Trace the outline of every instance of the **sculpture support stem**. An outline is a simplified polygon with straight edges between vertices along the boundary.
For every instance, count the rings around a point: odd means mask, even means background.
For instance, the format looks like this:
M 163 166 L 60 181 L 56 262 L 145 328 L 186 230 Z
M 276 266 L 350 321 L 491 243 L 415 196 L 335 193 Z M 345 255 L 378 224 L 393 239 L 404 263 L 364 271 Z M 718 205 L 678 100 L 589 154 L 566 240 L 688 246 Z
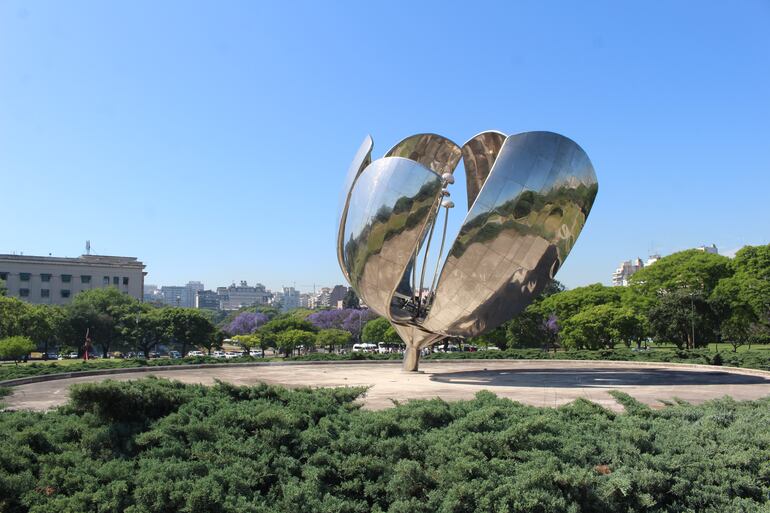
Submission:
M 411 345 L 407 345 L 404 354 L 403 366 L 403 370 L 407 372 L 414 372 L 418 371 L 419 363 L 420 349 Z

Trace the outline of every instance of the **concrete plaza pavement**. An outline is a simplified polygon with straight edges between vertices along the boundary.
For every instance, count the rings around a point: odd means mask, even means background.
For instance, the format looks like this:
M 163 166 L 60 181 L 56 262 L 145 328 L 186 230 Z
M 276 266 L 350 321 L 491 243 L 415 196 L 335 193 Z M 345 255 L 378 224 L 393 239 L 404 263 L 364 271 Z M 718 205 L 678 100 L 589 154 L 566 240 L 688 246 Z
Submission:
M 770 395 L 770 372 L 722 367 L 603 361 L 515 360 L 448 360 L 421 362 L 421 373 L 403 373 L 399 362 L 360 362 L 341 364 L 318 364 L 264 365 L 231 367 L 225 364 L 206 368 L 188 369 L 183 366 L 141 374 L 127 373 L 69 378 L 15 386 L 11 395 L 2 400 L 9 409 L 48 410 L 66 402 L 70 385 L 78 383 L 95 382 L 109 379 L 123 381 L 139 379 L 151 375 L 191 383 L 212 384 L 218 380 L 240 385 L 250 385 L 261 382 L 292 387 L 306 386 L 317 387 L 360 386 L 370 387 L 362 401 L 365 408 L 378 409 L 390 407 L 393 402 L 440 397 L 445 400 L 470 399 L 480 390 L 489 390 L 500 396 L 534 406 L 556 407 L 579 398 L 587 399 L 617 411 L 623 408 L 607 393 L 612 390 L 620 390 L 653 407 L 660 407 L 667 401 L 677 398 L 696 403 L 725 396 L 740 400 L 756 399 Z

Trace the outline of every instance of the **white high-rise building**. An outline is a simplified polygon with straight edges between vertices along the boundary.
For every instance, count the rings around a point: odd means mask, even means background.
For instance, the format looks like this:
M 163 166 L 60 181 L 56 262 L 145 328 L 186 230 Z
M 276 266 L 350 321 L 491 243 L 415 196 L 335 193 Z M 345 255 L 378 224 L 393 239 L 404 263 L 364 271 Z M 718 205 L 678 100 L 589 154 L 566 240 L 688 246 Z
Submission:
M 640 258 L 622 262 L 612 275 L 612 286 L 627 286 L 629 282 L 629 278 L 636 272 L 644 267 L 644 264 Z
M 717 254 L 719 254 L 717 248 L 715 244 L 710 245 L 712 246 L 707 246 L 703 245 L 696 248 L 697 249 L 706 253 Z
M 205 290 L 204 284 L 198 281 L 189 281 L 185 287 L 185 304 L 182 306 L 191 307 L 196 307 L 196 296 L 199 291 Z
M 220 298 L 220 310 L 237 310 L 243 307 L 268 304 L 272 296 L 266 289 L 264 285 L 258 283 L 254 286 L 248 286 L 247 281 L 241 281 L 239 285 L 233 284 L 228 287 L 217 287 L 217 293 Z
M 287 311 L 292 309 L 299 308 L 300 304 L 300 293 L 293 287 L 283 287 L 283 298 L 282 307 L 283 311 Z

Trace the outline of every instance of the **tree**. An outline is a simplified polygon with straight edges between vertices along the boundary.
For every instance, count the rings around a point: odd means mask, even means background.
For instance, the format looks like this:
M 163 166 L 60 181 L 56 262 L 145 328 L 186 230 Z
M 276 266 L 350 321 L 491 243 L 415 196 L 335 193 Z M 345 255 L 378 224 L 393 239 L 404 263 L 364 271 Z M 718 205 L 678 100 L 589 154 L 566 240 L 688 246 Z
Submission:
M 4 280 L 0 279 L 0 296 L 6 296 L 7 290 Z
M 377 317 L 377 316 L 371 309 L 348 309 L 349 314 L 342 324 L 341 328 L 351 333 L 354 341 L 359 342 L 361 339 L 363 328 L 367 322 Z
M 506 334 L 511 348 L 538 348 L 542 346 L 546 339 L 547 335 L 545 331 L 545 317 L 534 308 L 527 308 L 517 316 L 510 320 L 506 325 Z
M 327 347 L 330 353 L 334 352 L 335 347 L 343 347 L 349 344 L 352 339 L 352 336 L 350 332 L 345 330 L 331 328 L 329 329 L 323 329 L 318 332 L 316 342 L 317 346 Z
M 616 307 L 613 312 L 613 316 L 611 322 L 611 326 L 619 340 L 629 347 L 633 344 L 636 344 L 637 348 L 641 348 L 642 343 L 647 337 L 648 329 L 647 322 L 645 317 L 635 312 L 629 307 Z
M 311 314 L 305 319 L 319 329 L 342 329 L 343 325 L 345 321 L 351 313 L 351 310 L 347 309 L 332 309 L 328 310 L 322 310 Z
M 752 326 L 751 333 L 759 334 L 770 327 L 770 244 L 765 246 L 747 246 L 738 251 L 731 263 L 734 272 L 732 276 L 721 280 L 715 288 L 711 296 L 711 300 L 726 304 L 727 308 L 720 309 L 720 320 L 724 322 L 729 317 L 736 315 Z M 757 341 L 764 342 L 770 342 L 770 338 L 764 340 L 761 336 Z
M 631 276 L 628 290 L 631 296 L 629 300 L 635 302 L 644 312 L 648 311 L 662 295 L 681 289 L 692 291 L 702 291 L 705 296 L 709 296 L 717 285 L 719 281 L 732 275 L 733 271 L 729 258 L 719 255 L 693 249 L 672 254 L 662 258 L 653 264 L 638 271 Z
M 531 306 L 532 311 L 537 312 L 545 318 L 554 315 L 561 320 L 567 319 L 587 308 L 598 305 L 609 304 L 619 305 L 622 301 L 623 291 L 620 287 L 608 287 L 598 283 L 556 293 L 547 297 Z
M 388 320 L 382 317 L 378 317 L 378 318 L 368 321 L 364 326 L 361 337 L 364 342 L 371 343 L 377 343 L 382 342 L 392 344 L 402 344 L 403 342 Z
M 0 358 L 5 359 L 13 359 L 16 365 L 21 361 L 25 359 L 27 355 L 35 349 L 35 344 L 29 338 L 21 336 L 13 336 L 0 339 Z
M 43 305 L 28 305 L 19 320 L 19 329 L 22 334 L 30 339 L 43 351 L 44 355 L 48 354 L 50 342 L 61 342 L 60 333 L 63 331 L 66 317 L 62 307 Z
M 296 329 L 311 332 L 315 332 L 319 330 L 310 322 L 306 320 L 299 319 L 292 317 L 286 317 L 282 318 L 277 318 L 270 321 L 261 327 L 260 332 L 270 334 L 274 334 L 291 329 Z
M 243 312 L 236 316 L 226 328 L 227 332 L 233 335 L 244 335 L 254 333 L 257 329 L 268 321 L 268 317 L 264 313 L 250 312 Z
M 120 328 L 123 339 L 133 350 L 142 352 L 145 356 L 149 355 L 151 349 L 167 340 L 170 336 L 169 318 L 164 315 L 163 309 L 142 304 L 136 309 L 127 309 L 120 318 Z
M 188 308 L 172 307 L 174 308 L 163 308 L 161 311 L 167 325 L 168 333 L 180 349 L 181 354 L 186 354 L 189 347 L 205 346 L 215 329 L 209 320 L 196 309 Z
M 212 348 L 221 349 L 226 336 L 225 332 L 221 330 L 215 328 L 209 336 L 202 339 L 200 345 L 206 350 L 208 355 L 211 355 Z
M 343 299 L 343 308 L 348 309 L 360 309 L 360 301 L 357 295 L 351 286 Z
M 301 346 L 307 349 L 314 347 L 316 334 L 312 332 L 299 329 L 289 329 L 278 333 L 276 338 L 278 347 L 283 352 L 286 357 L 290 356 L 294 350 Z
M 562 343 L 566 348 L 575 349 L 590 349 L 613 348 L 618 339 L 618 334 L 612 324 L 618 307 L 611 304 L 602 304 L 588 307 L 563 321 L 560 333 Z
M 22 320 L 31 305 L 15 298 L 5 297 L 0 296 L 0 337 L 8 337 L 18 335 L 23 335 L 22 328 Z
M 504 350 L 508 346 L 507 323 L 505 323 L 482 335 L 469 339 L 469 343 L 479 346 L 485 347 L 494 346 Z
M 715 338 L 715 319 L 711 306 L 702 293 L 689 291 L 681 289 L 674 289 L 673 291 L 663 294 L 660 298 L 651 308 L 648 315 L 651 330 L 657 342 L 673 342 L 681 349 L 691 349 L 697 347 L 705 347 L 709 341 Z
M 138 304 L 137 300 L 113 287 L 88 290 L 77 294 L 67 308 L 67 317 L 74 339 L 78 345 L 82 344 L 87 332 L 94 343 L 100 347 L 104 355 L 110 352 L 110 346 L 121 339 L 121 317 L 126 311 L 130 311 L 129 305 Z
M 258 333 L 250 333 L 248 334 L 236 335 L 233 339 L 237 344 L 241 346 L 247 355 L 249 354 L 251 349 L 255 347 L 259 347 L 261 343 L 262 336 Z

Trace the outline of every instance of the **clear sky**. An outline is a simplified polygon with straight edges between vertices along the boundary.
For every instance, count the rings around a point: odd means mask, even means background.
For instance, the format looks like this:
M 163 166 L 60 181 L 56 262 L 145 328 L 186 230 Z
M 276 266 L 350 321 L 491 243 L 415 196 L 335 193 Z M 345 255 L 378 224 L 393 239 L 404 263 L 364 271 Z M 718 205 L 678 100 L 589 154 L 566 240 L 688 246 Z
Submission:
M 482 130 L 559 132 L 575 140 L 589 153 L 599 178 L 600 191 L 584 232 L 557 277 L 571 287 L 608 279 L 621 260 L 716 243 L 722 252 L 770 241 L 770 1 L 711 2 L 373 2 L 133 1 L 129 2 L 57 1 L 21 2 L 0 0 L 0 252 L 78 256 L 90 238 L 94 253 L 137 256 L 147 264 L 147 283 L 180 284 L 197 279 L 212 287 L 243 279 L 273 287 L 295 284 L 301 290 L 344 282 L 336 264 L 335 238 L 338 197 L 350 160 L 367 132 L 375 139 L 375 159 L 401 138 L 419 132 L 437 132 L 461 143 Z

